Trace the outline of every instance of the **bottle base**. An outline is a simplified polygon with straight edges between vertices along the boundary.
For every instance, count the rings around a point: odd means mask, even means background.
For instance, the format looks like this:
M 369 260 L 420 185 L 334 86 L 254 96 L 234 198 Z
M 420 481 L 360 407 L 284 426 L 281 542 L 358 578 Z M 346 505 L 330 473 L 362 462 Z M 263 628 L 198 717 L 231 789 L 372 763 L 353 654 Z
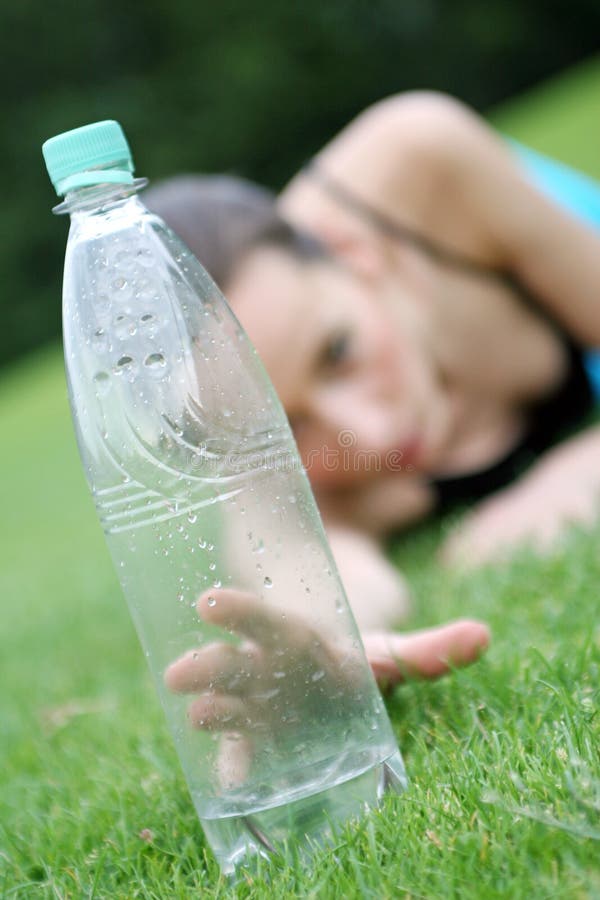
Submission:
M 400 753 L 396 752 L 385 760 L 339 783 L 310 795 L 264 809 L 257 809 L 243 815 L 201 820 L 207 839 L 225 875 L 234 875 L 239 867 L 249 867 L 261 860 L 293 862 L 307 858 L 317 848 L 331 842 L 340 827 L 363 814 L 370 807 L 375 807 L 385 792 L 401 793 L 407 785 L 406 776 Z

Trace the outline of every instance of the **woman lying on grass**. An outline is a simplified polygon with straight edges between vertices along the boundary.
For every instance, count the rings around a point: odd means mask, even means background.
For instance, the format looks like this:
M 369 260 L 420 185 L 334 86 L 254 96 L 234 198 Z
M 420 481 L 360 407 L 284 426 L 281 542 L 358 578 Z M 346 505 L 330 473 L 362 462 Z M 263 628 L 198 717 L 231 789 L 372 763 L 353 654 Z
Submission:
M 600 237 L 582 221 L 557 206 L 530 184 L 516 155 L 472 112 L 445 96 L 416 93 L 387 99 L 358 116 L 276 199 L 263 189 L 237 178 L 185 176 L 168 180 L 147 192 L 144 201 L 180 234 L 219 284 L 261 356 L 288 413 L 356 618 L 364 634 L 390 627 L 405 613 L 405 593 L 400 577 L 384 558 L 380 543 L 389 534 L 453 504 L 469 504 L 469 513 L 441 550 L 446 561 L 483 561 L 523 541 L 547 547 L 569 521 L 588 522 L 595 516 L 600 479 L 600 431 L 582 428 L 594 402 L 584 363 L 584 349 L 600 345 Z M 438 659 L 470 660 L 487 641 L 483 626 L 464 622 L 451 637 L 444 631 L 414 638 L 419 670 L 434 671 Z M 410 637 L 398 637 L 398 654 L 410 657 Z

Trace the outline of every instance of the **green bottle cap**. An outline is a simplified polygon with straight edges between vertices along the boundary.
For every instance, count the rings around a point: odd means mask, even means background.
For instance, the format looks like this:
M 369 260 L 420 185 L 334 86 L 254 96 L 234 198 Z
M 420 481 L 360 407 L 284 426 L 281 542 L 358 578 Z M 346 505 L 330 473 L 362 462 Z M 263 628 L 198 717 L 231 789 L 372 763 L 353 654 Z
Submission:
M 129 184 L 133 183 L 134 164 L 124 132 L 117 121 L 107 120 L 77 128 L 55 136 L 44 142 L 42 150 L 49 175 L 58 195 L 63 195 L 77 188 L 103 183 L 118 183 Z

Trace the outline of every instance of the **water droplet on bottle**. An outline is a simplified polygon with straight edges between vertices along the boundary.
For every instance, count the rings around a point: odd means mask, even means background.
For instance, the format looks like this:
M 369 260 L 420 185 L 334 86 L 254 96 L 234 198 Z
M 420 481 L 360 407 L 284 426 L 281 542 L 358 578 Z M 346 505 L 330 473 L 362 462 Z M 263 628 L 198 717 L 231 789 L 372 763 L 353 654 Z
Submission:
M 164 356 L 160 353 L 153 353 L 148 355 L 144 361 L 144 365 L 148 368 L 152 370 L 158 370 L 163 369 L 166 365 L 166 360 Z
M 325 673 L 322 669 L 317 671 L 312 674 L 311 679 L 312 682 L 317 682 L 322 679 L 325 675 Z
M 183 602 L 185 598 L 183 592 L 181 592 L 177 594 L 177 601 L 179 602 Z
M 206 541 L 201 537 L 198 540 L 198 545 L 201 549 L 205 549 L 207 545 Z
M 132 357 L 127 355 L 122 355 L 117 362 L 117 367 L 116 374 L 120 374 L 126 370 L 130 370 L 134 362 Z
M 126 300 L 130 297 L 132 288 L 130 283 L 127 278 L 120 276 L 113 280 L 111 287 L 111 293 L 116 299 L 122 302 Z
M 116 316 L 114 322 L 114 335 L 121 341 L 126 341 L 128 337 L 130 337 L 136 333 L 137 329 L 134 320 L 129 316 Z
M 104 396 L 107 394 L 111 386 L 110 375 L 104 371 L 99 371 L 94 376 L 94 381 L 97 387 L 98 393 L 99 395 Z
M 133 261 L 131 253 L 127 250 L 121 250 L 115 255 L 114 259 L 114 263 L 117 268 L 129 270 L 132 266 Z
M 208 567 L 210 571 L 215 571 L 216 569 L 216 564 L 217 563 L 211 562 Z
M 193 511 L 189 513 L 188 514 L 187 518 L 190 523 L 190 524 L 194 524 L 197 520 L 197 514 Z
M 155 290 L 150 280 L 139 280 L 136 286 L 135 297 L 141 302 L 152 302 L 156 300 L 156 295 Z
M 272 580 L 270 577 L 266 576 L 264 579 L 264 586 L 267 588 L 271 588 L 273 584 Z
M 212 596 L 207 599 L 207 605 L 210 607 L 214 607 L 216 604 L 216 599 Z
M 153 336 L 157 330 L 158 324 L 155 316 L 150 313 L 146 313 L 140 317 L 140 327 L 147 333 L 151 336 Z
M 139 248 L 135 254 L 135 258 L 136 262 L 147 268 L 151 267 L 154 263 L 154 257 L 151 251 L 147 248 Z
M 219 579 L 215 579 L 213 582 L 213 587 L 218 588 L 220 588 L 222 585 L 222 581 Z
M 91 341 L 92 346 L 97 352 L 101 352 L 106 350 L 108 346 L 108 338 L 106 333 L 104 329 L 100 328 L 95 331 L 92 336 Z

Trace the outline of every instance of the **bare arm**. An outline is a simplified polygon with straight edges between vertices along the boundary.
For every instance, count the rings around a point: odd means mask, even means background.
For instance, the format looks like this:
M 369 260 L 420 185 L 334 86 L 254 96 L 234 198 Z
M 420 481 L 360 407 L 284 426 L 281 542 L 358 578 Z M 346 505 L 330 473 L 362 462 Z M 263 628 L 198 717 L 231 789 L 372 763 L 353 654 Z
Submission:
M 407 618 L 409 607 L 409 592 L 406 583 L 398 570 L 385 557 L 380 544 L 363 532 L 341 525 L 326 525 L 327 537 L 353 613 L 361 632 L 366 633 L 396 627 Z
M 589 346 L 600 345 L 600 233 L 554 203 L 530 184 L 509 150 L 477 116 L 460 106 L 448 116 L 446 149 L 448 172 L 448 194 L 481 231 L 483 238 L 497 258 L 497 263 L 515 274 L 520 280 L 577 341 Z
M 451 565 L 472 566 L 504 558 L 519 546 L 528 545 L 534 550 L 544 552 L 552 551 L 563 536 L 568 525 L 576 524 L 588 528 L 597 521 L 600 510 L 600 426 L 595 426 L 550 450 L 516 483 L 479 503 L 448 538 L 442 548 L 442 560 Z
M 491 266 L 513 272 L 573 337 L 585 345 L 600 346 L 600 234 L 553 203 L 529 183 L 507 146 L 481 118 L 457 101 L 443 95 L 415 92 L 388 98 L 360 115 L 318 155 L 319 165 L 366 202 L 451 249 Z M 366 224 L 355 221 L 300 174 L 284 191 L 279 202 L 283 213 L 299 224 L 314 230 L 338 250 L 367 256 L 376 243 Z

